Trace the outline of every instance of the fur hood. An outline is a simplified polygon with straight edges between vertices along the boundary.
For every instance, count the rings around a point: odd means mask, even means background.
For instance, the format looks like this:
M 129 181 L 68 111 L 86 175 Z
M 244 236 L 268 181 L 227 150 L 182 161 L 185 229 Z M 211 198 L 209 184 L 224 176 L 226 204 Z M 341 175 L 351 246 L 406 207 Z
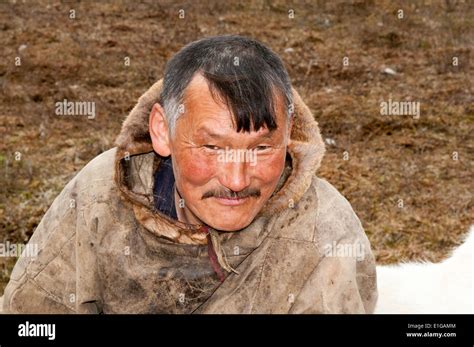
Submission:
M 162 78 L 148 89 L 139 99 L 136 105 L 125 120 L 120 133 L 116 140 L 117 149 L 115 164 L 115 181 L 124 199 L 132 206 L 137 218 L 146 228 L 155 233 L 180 243 L 201 244 L 207 243 L 201 233 L 197 232 L 201 226 L 192 226 L 172 220 L 157 212 L 153 212 L 152 182 L 150 177 L 146 177 L 141 173 L 134 173 L 141 177 L 133 181 L 146 182 L 145 186 L 138 189 L 130 184 L 130 177 L 135 174 L 131 172 L 129 160 L 133 162 L 136 157 L 145 154 L 150 154 L 153 159 L 153 164 L 145 164 L 142 159 L 131 167 L 138 167 L 149 176 L 158 167 L 161 157 L 154 153 L 148 128 L 149 122 L 149 115 L 154 104 L 160 101 L 160 96 L 162 85 Z M 288 148 L 288 153 L 291 162 L 285 171 L 275 192 L 257 216 L 264 215 L 268 216 L 282 211 L 287 208 L 290 201 L 297 203 L 310 186 L 314 175 L 320 165 L 325 149 L 318 125 L 309 109 L 302 100 L 298 93 L 293 88 L 294 108 L 294 121 L 291 136 L 292 141 Z M 169 228 L 163 228 L 164 224 Z M 149 168 L 147 171 L 144 166 Z

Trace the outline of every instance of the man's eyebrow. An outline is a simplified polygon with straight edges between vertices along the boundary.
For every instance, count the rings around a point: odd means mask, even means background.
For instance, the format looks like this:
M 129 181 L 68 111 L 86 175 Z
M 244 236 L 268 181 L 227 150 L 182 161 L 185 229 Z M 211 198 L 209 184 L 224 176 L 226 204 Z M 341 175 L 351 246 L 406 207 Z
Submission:
M 201 126 L 203 127 L 198 128 L 197 133 L 202 133 L 210 137 L 217 138 L 221 138 L 225 137 L 224 135 L 217 133 L 205 126 Z
M 197 129 L 197 133 L 203 133 L 208 136 L 217 139 L 221 139 L 226 137 L 225 135 L 218 133 L 217 133 L 213 130 L 205 126 L 203 126 Z M 275 133 L 276 128 L 262 135 L 259 135 L 258 138 L 272 138 Z

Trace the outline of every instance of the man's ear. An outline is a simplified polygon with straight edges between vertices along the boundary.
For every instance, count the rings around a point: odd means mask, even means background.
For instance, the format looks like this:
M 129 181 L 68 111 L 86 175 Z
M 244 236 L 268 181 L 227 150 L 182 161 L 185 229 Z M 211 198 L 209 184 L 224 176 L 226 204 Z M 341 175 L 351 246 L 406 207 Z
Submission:
M 171 154 L 169 134 L 168 127 L 164 111 L 162 107 L 159 103 L 155 103 L 152 108 L 149 119 L 149 131 L 154 151 L 163 157 L 167 157 Z

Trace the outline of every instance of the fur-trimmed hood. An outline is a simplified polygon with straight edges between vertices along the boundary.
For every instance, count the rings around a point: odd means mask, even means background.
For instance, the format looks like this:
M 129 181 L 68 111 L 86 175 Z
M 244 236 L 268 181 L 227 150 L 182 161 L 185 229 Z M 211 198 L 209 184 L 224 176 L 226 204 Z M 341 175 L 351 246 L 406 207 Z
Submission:
M 149 116 L 153 105 L 160 101 L 160 96 L 163 80 L 159 80 L 142 95 L 124 122 L 120 133 L 116 141 L 117 149 L 115 171 L 115 181 L 125 200 L 132 204 L 136 217 L 145 227 L 153 232 L 182 243 L 206 243 L 205 239 L 197 232 L 197 228 L 172 220 L 157 212 L 153 212 L 152 181 L 150 174 L 158 167 L 161 157 L 154 153 L 149 132 Z M 305 104 L 297 92 L 293 88 L 294 112 L 294 119 L 291 137 L 292 141 L 287 150 L 291 160 L 291 168 L 283 175 L 280 183 L 275 192 L 265 205 L 256 218 L 260 215 L 270 215 L 280 212 L 288 207 L 289 202 L 297 203 L 310 186 L 313 177 L 321 162 L 325 149 L 318 125 L 309 109 Z M 132 181 L 146 182 L 141 188 L 131 187 L 130 178 L 133 174 L 129 167 L 140 167 L 142 171 L 147 171 L 146 176 L 139 174 L 139 178 Z M 151 153 L 153 158 L 153 164 L 144 165 L 142 160 L 131 166 L 129 162 L 138 156 Z M 163 231 L 163 224 L 167 225 L 171 230 Z

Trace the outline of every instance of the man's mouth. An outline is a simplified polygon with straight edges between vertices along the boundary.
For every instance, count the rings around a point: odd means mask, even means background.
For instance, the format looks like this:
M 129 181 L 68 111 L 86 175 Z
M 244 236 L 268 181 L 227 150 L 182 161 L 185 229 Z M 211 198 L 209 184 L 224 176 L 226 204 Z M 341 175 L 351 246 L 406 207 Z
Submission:
M 221 204 L 227 206 L 235 206 L 240 205 L 246 202 L 248 198 L 249 197 L 243 198 L 227 198 L 215 197 L 213 198 Z

